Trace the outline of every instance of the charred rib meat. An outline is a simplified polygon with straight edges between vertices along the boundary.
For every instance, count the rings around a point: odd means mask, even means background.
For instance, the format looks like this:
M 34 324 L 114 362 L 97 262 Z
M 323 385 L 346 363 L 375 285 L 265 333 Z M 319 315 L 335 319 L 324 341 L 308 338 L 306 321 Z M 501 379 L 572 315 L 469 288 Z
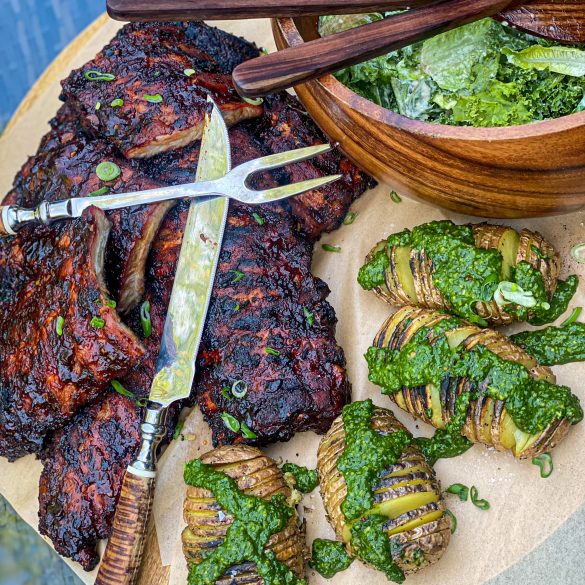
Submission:
M 109 225 L 102 212 L 92 209 L 82 218 L 48 228 L 37 228 L 33 238 L 27 228 L 14 237 L 0 242 L 0 364 L 0 455 L 12 460 L 31 452 L 38 452 L 47 433 L 63 425 L 81 408 L 102 396 L 111 379 L 123 375 L 142 357 L 144 350 L 136 337 L 120 320 L 115 310 L 111 308 L 102 277 L 103 253 Z
M 110 391 L 102 402 L 86 409 L 64 428 L 58 431 L 42 453 L 43 471 L 40 480 L 39 503 L 39 527 L 41 534 L 49 536 L 58 552 L 79 562 L 85 570 L 93 570 L 99 559 L 96 548 L 97 540 L 109 537 L 117 498 L 125 469 L 134 456 L 139 440 L 139 416 L 135 405 L 127 398 Z
M 262 114 L 262 107 L 248 104 L 239 97 L 233 87 L 230 76 L 220 72 L 215 60 L 192 43 L 187 33 L 188 25 L 177 23 L 126 24 L 116 36 L 92 61 L 72 73 L 63 83 L 63 96 L 77 111 L 85 128 L 115 145 L 128 158 L 143 158 L 184 146 L 200 138 L 208 94 L 218 104 L 228 125 Z

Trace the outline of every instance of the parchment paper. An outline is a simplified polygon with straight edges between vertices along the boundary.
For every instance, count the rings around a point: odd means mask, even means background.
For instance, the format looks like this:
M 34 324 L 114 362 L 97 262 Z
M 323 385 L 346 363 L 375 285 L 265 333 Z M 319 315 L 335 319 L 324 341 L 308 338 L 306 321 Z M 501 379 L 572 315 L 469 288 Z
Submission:
M 585 423 L 572 429 L 568 437 L 554 452 L 555 471 L 549 479 L 541 480 L 538 468 L 527 462 L 516 461 L 511 455 L 476 446 L 458 459 L 439 461 L 435 468 L 444 487 L 456 482 L 478 486 L 480 496 L 490 500 L 491 510 L 484 512 L 449 495 L 449 505 L 460 523 L 448 550 L 439 563 L 407 580 L 412 585 L 480 585 L 523 557 L 562 524 L 585 500 L 585 484 L 582 480 L 582 471 L 585 467 Z M 392 309 L 382 301 L 361 289 L 356 282 L 357 271 L 370 247 L 389 233 L 435 219 L 448 218 L 461 222 L 479 220 L 446 212 L 405 199 L 397 205 L 389 198 L 390 188 L 382 185 L 364 195 L 352 208 L 358 214 L 354 223 L 324 237 L 322 242 L 341 246 L 341 253 L 324 252 L 317 244 L 313 266 L 314 273 L 328 283 L 332 291 L 329 299 L 338 316 L 337 339 L 345 350 L 354 399 L 372 398 L 378 405 L 391 407 L 390 400 L 380 394 L 379 389 L 367 381 L 367 369 L 363 356 L 378 328 Z M 65 52 L 33 90 L 26 104 L 0 140 L 0 194 L 9 190 L 14 175 L 29 154 L 34 153 L 51 117 L 58 108 L 59 79 L 94 55 L 114 34 L 118 24 L 102 19 L 72 49 Z M 183 432 L 185 440 L 173 441 L 160 461 L 154 512 L 163 564 L 172 564 L 170 584 L 185 584 L 186 572 L 180 545 L 180 533 L 184 525 L 181 512 L 184 489 L 182 471 L 184 462 L 205 452 L 211 445 L 209 429 L 196 408 L 187 416 Z M 36 528 L 38 485 L 41 464 L 31 456 L 10 464 L 0 458 L 0 491 L 26 521 Z M 585 282 L 585 268 L 570 259 L 569 252 L 571 246 L 585 239 L 585 212 L 555 218 L 511 222 L 515 228 L 527 227 L 541 231 L 559 250 L 564 262 L 563 275 L 577 272 Z M 273 445 L 266 450 L 272 456 L 314 467 L 319 438 L 310 432 L 296 436 L 290 443 Z M 308 543 L 316 536 L 333 538 L 333 532 L 327 524 L 319 494 L 317 490 L 303 499 L 302 508 L 307 521 Z M 348 584 L 359 582 L 374 585 L 387 583 L 385 577 L 356 561 L 349 570 L 328 581 L 309 570 L 310 583 Z M 219 27 L 243 36 L 271 49 L 273 45 L 267 20 L 240 23 L 220 22 Z M 559 383 L 570 385 L 585 405 L 584 363 L 555 368 Z M 416 434 L 430 436 L 433 430 L 394 407 L 402 421 Z M 69 563 L 86 583 L 93 583 L 96 573 L 84 573 L 76 563 Z M 585 286 L 582 282 L 571 307 L 585 305 Z

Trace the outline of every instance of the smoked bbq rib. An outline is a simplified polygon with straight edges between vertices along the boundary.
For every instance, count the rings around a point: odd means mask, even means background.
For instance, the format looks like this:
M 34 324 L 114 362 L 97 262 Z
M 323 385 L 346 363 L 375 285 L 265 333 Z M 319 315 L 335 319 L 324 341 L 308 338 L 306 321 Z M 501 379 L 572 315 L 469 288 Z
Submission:
M 109 228 L 107 220 L 101 211 L 92 209 L 79 219 L 62 223 L 50 228 L 36 228 L 34 238 L 28 227 L 16 236 L 0 241 L 0 428 L 0 455 L 12 460 L 28 453 L 40 451 L 46 434 L 64 425 L 79 409 L 103 396 L 112 378 L 122 376 L 143 356 L 144 350 L 137 338 L 120 320 L 116 311 L 108 305 L 109 298 L 103 282 L 103 252 Z
M 343 352 L 334 339 L 336 316 L 327 301 L 328 286 L 310 273 L 313 239 L 341 224 L 352 201 L 372 182 L 336 150 L 309 161 L 254 178 L 258 189 L 337 172 L 344 174 L 341 181 L 288 202 L 259 208 L 232 203 L 200 355 L 192 402 L 197 399 L 211 427 L 215 444 L 244 441 L 261 444 L 288 439 L 299 430 L 325 431 L 351 396 Z M 113 193 L 195 180 L 200 141 L 178 148 L 200 134 L 206 96 L 210 93 L 235 125 L 229 130 L 234 165 L 267 154 L 326 141 L 296 99 L 282 93 L 264 100 L 264 104 L 254 107 L 238 99 L 230 85 L 229 74 L 238 63 L 259 54 L 254 45 L 213 28 L 198 23 L 128 24 L 95 59 L 63 82 L 63 105 L 38 151 L 17 176 L 10 201 L 33 206 L 40 200 L 85 195 L 107 185 Z M 124 303 L 122 291 L 117 310 L 103 303 L 88 309 L 82 294 L 68 300 L 63 337 L 55 334 L 55 294 L 39 286 L 31 297 L 54 310 L 49 316 L 23 313 L 20 323 L 50 343 L 35 344 L 63 358 L 59 345 L 72 343 L 65 333 L 72 323 L 85 323 L 79 312 L 109 311 L 104 329 L 76 329 L 76 349 L 95 348 L 95 335 L 117 335 L 121 338 L 100 340 L 100 368 L 90 389 L 71 404 L 67 416 L 27 410 L 21 402 L 11 404 L 15 414 L 25 418 L 20 437 L 38 453 L 50 419 L 56 433 L 44 441 L 39 513 L 41 531 L 52 539 L 58 551 L 92 568 L 97 560 L 95 540 L 108 536 L 124 468 L 138 446 L 139 407 L 105 388 L 116 377 L 136 398 L 148 396 L 187 213 L 187 203 L 181 202 L 167 213 L 126 215 L 127 210 L 108 215 L 113 225 L 106 255 L 106 277 L 113 291 L 133 290 L 130 302 Z M 72 266 L 83 271 L 57 272 L 60 252 L 41 246 L 43 276 L 53 281 L 64 274 L 63 290 L 92 271 L 82 246 L 71 246 Z M 26 274 L 0 266 L 1 292 L 15 306 L 15 291 L 31 281 Z M 104 185 L 95 174 L 95 167 L 105 159 L 116 163 L 122 171 L 118 180 Z M 228 411 L 257 436 L 245 438 L 226 429 L 220 415 Z M 151 306 L 152 336 L 144 338 L 137 304 L 147 300 Z M 228 400 L 222 390 L 240 379 L 249 387 L 245 398 Z M 24 340 L 24 352 L 36 374 L 47 370 Z M 115 75 L 113 81 L 88 81 L 83 74 L 92 69 Z M 0 401 L 20 389 L 20 381 L 13 387 L 0 376 Z M 128 275 L 142 276 L 148 251 L 144 292 Z M 2 352 L 11 347 L 11 331 L 2 331 Z M 51 227 L 51 235 L 73 229 L 74 223 Z M 17 441 L 0 426 L 0 444 Z M 127 330 L 116 318 L 119 309 L 126 309 Z M 75 365 L 69 362 L 56 368 L 61 376 Z M 39 246 L 22 233 L 23 247 Z M 169 416 L 169 435 L 179 407 Z M 111 106 L 114 99 L 122 99 L 123 106 Z M 88 225 L 95 221 L 96 212 L 90 214 Z

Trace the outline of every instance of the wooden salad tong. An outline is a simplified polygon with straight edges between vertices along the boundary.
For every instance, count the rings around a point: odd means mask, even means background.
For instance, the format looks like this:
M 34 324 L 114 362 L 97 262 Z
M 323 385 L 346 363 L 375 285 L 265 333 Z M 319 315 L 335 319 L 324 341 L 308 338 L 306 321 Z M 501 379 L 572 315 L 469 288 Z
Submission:
M 414 9 L 385 19 L 312 41 L 242 63 L 233 72 L 234 85 L 241 95 L 247 97 L 257 97 L 290 87 L 404 47 L 457 27 L 491 16 L 502 15 L 506 18 L 515 19 L 517 27 L 558 41 L 572 43 L 585 43 L 585 0 L 557 0 L 525 2 L 523 7 L 507 12 L 513 6 L 518 6 L 518 2 L 509 0 L 446 0 L 437 4 Z

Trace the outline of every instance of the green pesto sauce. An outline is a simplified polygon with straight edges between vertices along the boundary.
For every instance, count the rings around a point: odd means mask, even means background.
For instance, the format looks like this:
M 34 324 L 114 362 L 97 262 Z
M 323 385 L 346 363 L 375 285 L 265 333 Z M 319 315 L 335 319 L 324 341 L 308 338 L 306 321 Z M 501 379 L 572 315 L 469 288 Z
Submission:
M 310 470 L 305 467 L 297 465 L 293 463 L 285 463 L 282 467 L 282 472 L 285 474 L 290 473 L 294 479 L 294 487 L 299 491 L 306 494 L 312 492 L 317 486 L 319 482 L 318 478 L 318 474 L 316 470 Z
M 331 578 L 336 574 L 347 569 L 351 564 L 353 560 L 348 554 L 343 543 L 340 542 L 317 538 L 313 541 L 312 548 L 312 557 L 309 564 L 314 569 L 321 575 L 326 578 Z
M 449 346 L 445 333 L 458 320 L 450 318 L 433 327 L 422 327 L 400 351 L 383 348 L 370 347 L 365 355 L 369 368 L 369 380 L 382 387 L 384 394 L 393 394 L 404 388 L 413 388 L 430 384 L 440 389 L 442 382 L 449 383 L 449 379 L 465 378 L 470 381 L 473 393 L 484 393 L 493 398 L 505 401 L 507 411 L 519 429 L 531 434 L 539 433 L 555 420 L 566 417 L 572 424 L 582 421 L 583 413 L 578 399 L 568 387 L 556 385 L 542 380 L 534 380 L 523 365 L 502 359 L 482 345 L 477 345 L 469 351 L 460 346 L 452 350 Z M 432 446 L 425 448 L 433 460 Z M 447 434 L 452 435 L 452 429 L 447 428 Z M 439 435 L 436 442 L 446 437 Z
M 407 431 L 403 430 L 384 435 L 374 430 L 371 423 L 375 408 L 371 400 L 349 404 L 344 407 L 342 416 L 346 438 L 346 446 L 337 463 L 337 467 L 344 477 L 347 487 L 347 495 L 340 507 L 351 529 L 352 543 L 358 557 L 385 573 L 389 579 L 401 583 L 404 579 L 403 573 L 393 561 L 388 538 L 383 529 L 383 517 L 369 514 L 374 504 L 373 491 L 379 479 L 380 473 L 397 461 L 407 445 L 414 439 Z
M 247 562 L 256 562 L 258 574 L 264 579 L 264 585 L 306 585 L 306 581 L 297 577 L 286 565 L 280 562 L 272 551 L 264 550 L 271 536 L 283 530 L 294 513 L 293 509 L 287 505 L 283 495 L 273 496 L 269 501 L 245 494 L 239 490 L 235 481 L 224 473 L 204 464 L 199 460 L 192 460 L 185 465 L 184 478 L 187 484 L 212 491 L 222 510 L 234 516 L 235 520 L 228 529 L 225 539 L 198 564 L 190 568 L 188 581 L 189 585 L 214 585 L 218 579 L 224 575 L 229 568 Z
M 542 365 L 552 366 L 585 360 L 585 323 L 575 322 L 564 327 L 548 327 L 541 330 L 524 332 L 511 336 L 512 342 L 521 347 Z
M 492 300 L 500 282 L 506 280 L 503 270 L 503 258 L 500 252 L 494 249 L 485 250 L 476 246 L 472 227 L 467 225 L 456 225 L 448 219 L 427 223 L 391 236 L 387 240 L 386 249 L 376 253 L 372 259 L 359 270 L 358 283 L 367 290 L 384 284 L 384 273 L 389 264 L 389 256 L 393 246 L 409 246 L 416 251 L 423 250 L 432 263 L 432 281 L 456 314 L 484 326 L 488 323 L 476 313 L 476 302 L 488 302 Z M 548 298 L 541 273 L 526 262 L 520 262 L 512 271 L 511 279 L 525 291 L 532 292 L 538 306 L 531 309 L 515 304 L 507 304 L 505 310 L 523 320 L 530 319 L 534 324 L 551 322 L 564 312 L 576 289 L 576 277 L 570 277 L 566 283 L 560 282 L 558 291 L 553 299 Z

